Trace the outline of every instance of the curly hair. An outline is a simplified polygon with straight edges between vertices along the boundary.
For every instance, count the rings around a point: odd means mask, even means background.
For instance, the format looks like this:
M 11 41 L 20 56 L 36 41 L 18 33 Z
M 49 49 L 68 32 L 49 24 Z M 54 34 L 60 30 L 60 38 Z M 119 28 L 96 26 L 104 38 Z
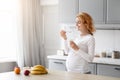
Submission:
M 88 31 L 92 36 L 93 34 L 96 30 L 94 26 L 92 17 L 87 13 L 86 12 L 82 12 L 78 14 L 76 18 L 81 19 L 83 24 L 85 24 L 85 26 Z

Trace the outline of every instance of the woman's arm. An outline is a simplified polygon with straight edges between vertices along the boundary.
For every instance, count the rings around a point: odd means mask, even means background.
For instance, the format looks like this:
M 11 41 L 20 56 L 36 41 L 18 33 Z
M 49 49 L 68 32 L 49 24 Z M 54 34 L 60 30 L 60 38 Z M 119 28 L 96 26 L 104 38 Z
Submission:
M 84 59 L 89 62 L 91 62 L 92 61 L 94 57 L 95 45 L 95 40 L 93 36 L 92 39 L 91 37 L 87 44 L 88 46 L 88 53 L 87 53 L 80 49 L 77 51 L 75 52 L 77 53 Z
M 64 49 L 66 54 L 68 54 L 69 50 L 68 44 L 67 40 L 66 31 L 62 30 L 61 29 L 60 34 L 64 41 Z
M 64 40 L 64 49 L 66 54 L 68 54 L 69 50 L 68 44 L 67 40 Z

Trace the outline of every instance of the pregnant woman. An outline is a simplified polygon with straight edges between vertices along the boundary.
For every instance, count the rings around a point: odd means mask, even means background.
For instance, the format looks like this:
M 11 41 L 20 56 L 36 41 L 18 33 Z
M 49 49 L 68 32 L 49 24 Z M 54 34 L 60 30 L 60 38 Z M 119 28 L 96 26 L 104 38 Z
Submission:
M 90 73 L 89 67 L 89 63 L 87 62 L 91 62 L 93 60 L 94 56 L 95 45 L 95 41 L 93 33 L 95 32 L 95 27 L 94 29 L 93 21 L 91 17 L 88 13 L 83 12 L 79 14 L 78 14 L 76 18 L 76 27 L 78 31 L 80 31 L 79 37 L 76 37 L 74 40 L 68 41 L 66 34 L 66 31 L 62 30 L 60 32 L 62 38 L 64 39 L 65 51 L 68 55 L 66 62 L 66 67 L 68 72 L 84 73 L 86 73 L 84 74 Z

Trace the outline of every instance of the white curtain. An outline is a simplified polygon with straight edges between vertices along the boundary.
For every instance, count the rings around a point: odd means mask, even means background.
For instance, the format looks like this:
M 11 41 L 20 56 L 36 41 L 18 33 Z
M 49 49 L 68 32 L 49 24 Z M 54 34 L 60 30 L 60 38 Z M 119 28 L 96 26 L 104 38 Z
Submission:
M 17 56 L 18 58 L 18 64 L 20 67 L 27 66 L 33 66 L 37 64 L 40 64 L 44 65 L 44 63 L 43 56 L 44 58 L 44 53 L 40 52 L 42 51 L 41 49 L 42 45 L 41 44 L 41 37 L 42 39 L 41 34 L 42 36 L 41 32 L 42 33 L 41 29 L 42 31 L 41 26 L 42 26 L 41 23 L 42 23 L 41 20 L 41 11 L 40 0 L 22 0 L 21 4 L 22 8 L 21 9 L 23 18 L 22 16 L 21 21 L 24 24 L 20 26 L 19 25 L 18 31 L 19 35 L 18 33 L 19 43 L 18 52 L 19 52 Z

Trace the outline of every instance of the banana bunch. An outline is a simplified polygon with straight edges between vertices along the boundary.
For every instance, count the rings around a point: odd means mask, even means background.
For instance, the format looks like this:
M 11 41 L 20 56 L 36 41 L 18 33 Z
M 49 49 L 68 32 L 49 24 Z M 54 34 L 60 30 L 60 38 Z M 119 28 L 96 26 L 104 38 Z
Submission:
M 47 74 L 48 73 L 45 67 L 41 65 L 35 65 L 31 70 L 31 74 L 36 75 Z

